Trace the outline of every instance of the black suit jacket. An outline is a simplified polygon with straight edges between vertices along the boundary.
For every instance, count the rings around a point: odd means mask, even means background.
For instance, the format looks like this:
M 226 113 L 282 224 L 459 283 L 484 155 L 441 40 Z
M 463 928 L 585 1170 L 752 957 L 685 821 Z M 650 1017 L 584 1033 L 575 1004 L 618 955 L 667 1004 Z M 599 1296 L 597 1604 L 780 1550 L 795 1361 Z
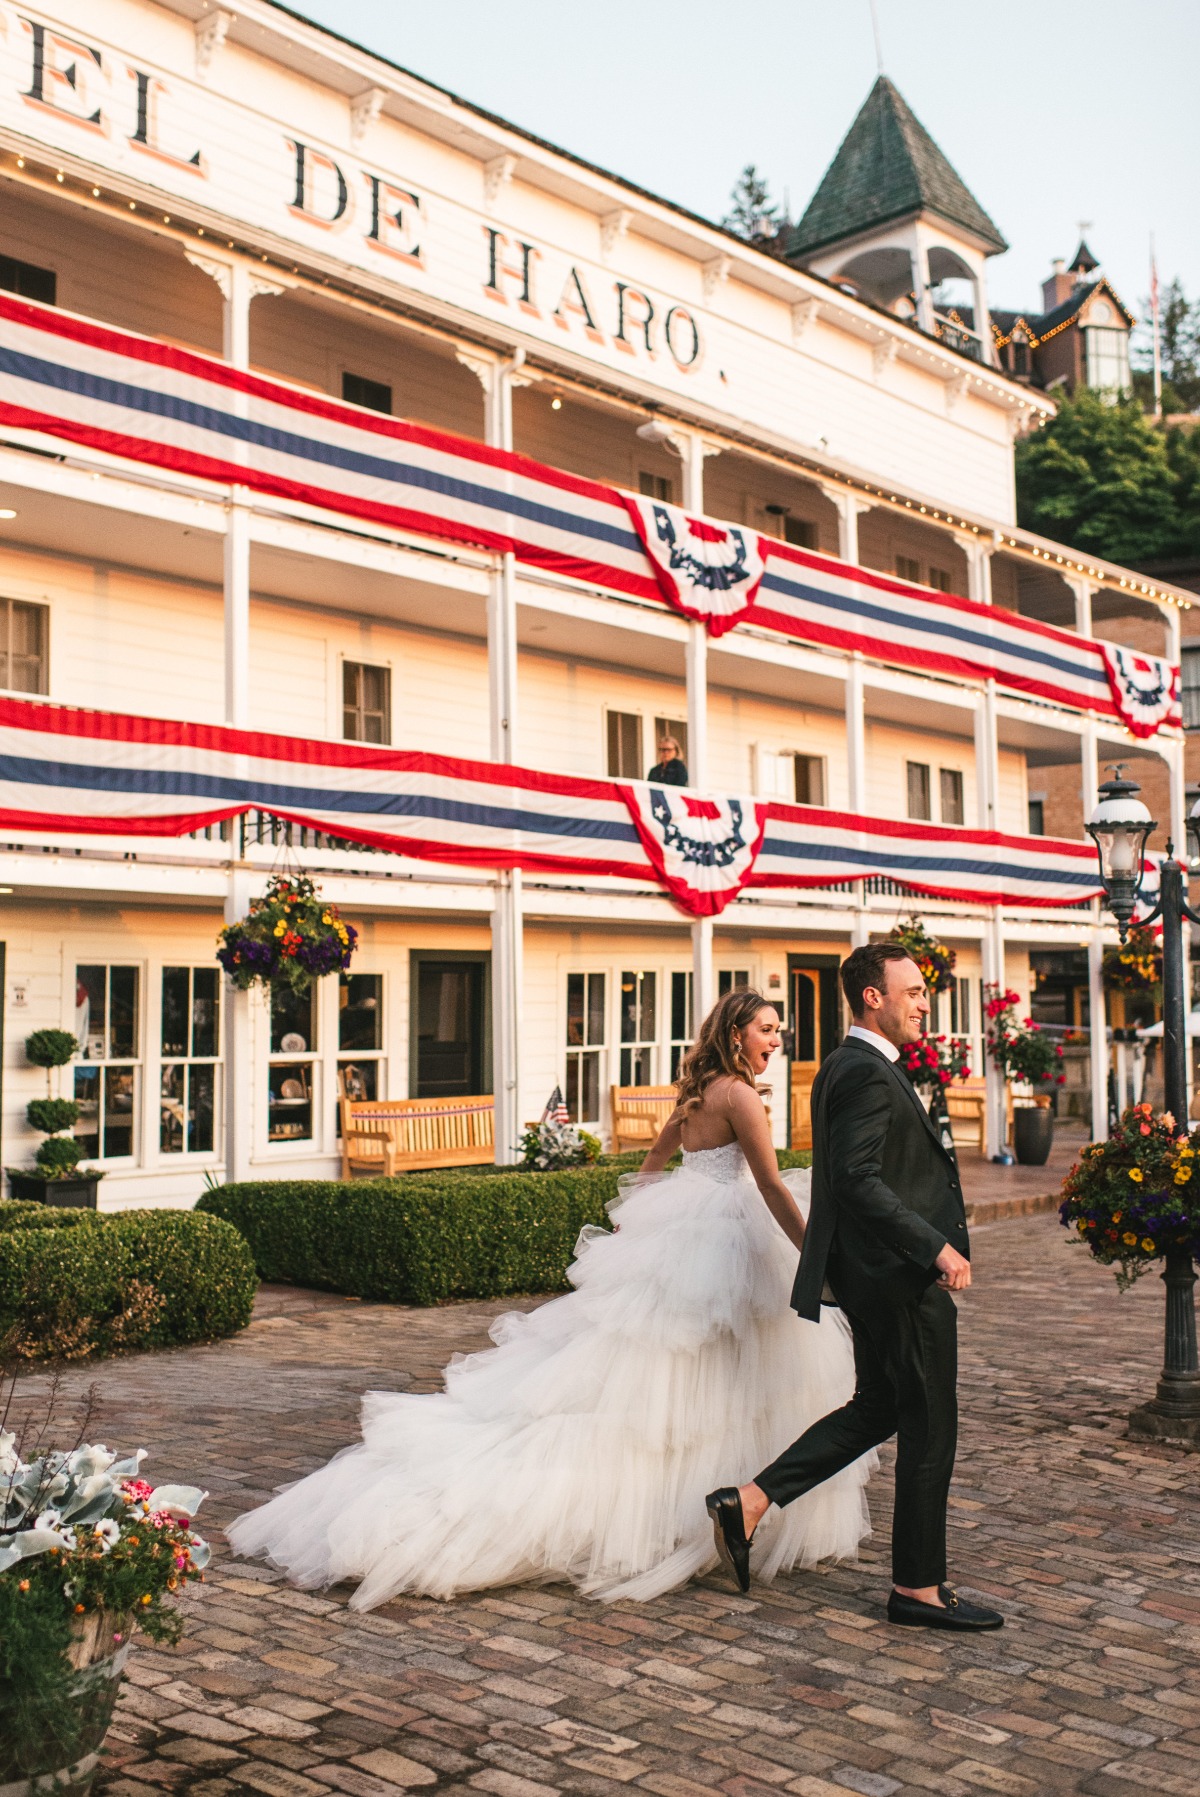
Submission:
M 800 1315 L 817 1321 L 826 1280 L 840 1304 L 852 1312 L 864 1307 L 908 1302 L 938 1278 L 934 1260 L 948 1242 L 964 1255 L 970 1254 L 958 1171 L 906 1075 L 872 1045 L 850 1037 L 823 1062 L 812 1090 L 813 1170 L 811 1210 L 791 1303 Z

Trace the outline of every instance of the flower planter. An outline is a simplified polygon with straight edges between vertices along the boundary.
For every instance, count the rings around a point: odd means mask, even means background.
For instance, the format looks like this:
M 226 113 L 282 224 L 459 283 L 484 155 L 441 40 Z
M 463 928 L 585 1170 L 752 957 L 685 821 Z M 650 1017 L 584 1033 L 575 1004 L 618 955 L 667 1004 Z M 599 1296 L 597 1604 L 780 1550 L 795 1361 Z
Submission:
M 89 1792 L 99 1767 L 100 1751 L 112 1718 L 128 1654 L 131 1624 L 127 1618 L 114 1618 L 100 1611 L 80 1618 L 74 1626 L 70 1661 L 78 1674 L 71 1687 L 72 1722 L 66 1733 L 73 1744 L 71 1763 L 64 1764 L 58 1743 L 64 1739 L 59 1705 L 40 1719 L 30 1712 L 26 1693 L 18 1731 L 12 1695 L 0 1682 L 0 1797 L 33 1797 L 33 1793 L 53 1792 L 57 1795 Z M 40 1738 L 41 1745 L 31 1753 L 20 1751 L 19 1739 Z
M 1013 1133 L 1016 1158 L 1019 1164 L 1035 1166 L 1045 1165 L 1049 1156 L 1054 1136 L 1054 1115 L 1048 1100 L 1044 1103 L 1036 1102 L 1032 1105 L 1015 1107 L 1013 1113 Z
M 47 1178 L 37 1173 L 9 1170 L 8 1176 L 11 1196 L 15 1200 L 40 1203 L 62 1207 L 97 1209 L 98 1175 L 85 1175 L 63 1178 Z M 4 1790 L 0 1787 L 0 1797 L 4 1797 Z

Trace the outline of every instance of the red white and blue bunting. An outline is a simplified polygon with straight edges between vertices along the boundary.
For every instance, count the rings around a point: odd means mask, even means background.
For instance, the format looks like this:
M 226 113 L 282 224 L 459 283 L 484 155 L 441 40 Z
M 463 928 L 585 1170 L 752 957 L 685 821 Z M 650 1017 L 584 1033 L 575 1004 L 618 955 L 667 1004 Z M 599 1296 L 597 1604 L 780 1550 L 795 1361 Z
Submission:
M 346 841 L 425 861 L 583 877 L 605 876 L 661 885 L 690 916 L 719 914 L 744 889 L 799 891 L 880 876 L 897 881 L 910 892 L 986 905 L 1055 907 L 1086 904 L 1100 889 L 1091 845 L 869 818 L 747 797 L 706 797 L 683 789 L 563 776 L 424 753 L 302 739 L 3 699 L 0 703 L 0 828 L 60 836 L 179 837 L 254 808 Z
M 993 679 L 1004 689 L 1121 720 L 1137 737 L 1180 724 L 1178 670 L 1151 656 L 1108 653 L 1105 646 L 996 607 L 981 605 L 708 520 L 459 437 L 370 412 L 228 366 L 219 360 L 0 294 L 0 422 L 205 481 L 232 484 L 394 530 L 513 554 L 523 563 L 636 598 L 668 602 L 718 635 L 742 622 L 807 643 L 969 681 Z

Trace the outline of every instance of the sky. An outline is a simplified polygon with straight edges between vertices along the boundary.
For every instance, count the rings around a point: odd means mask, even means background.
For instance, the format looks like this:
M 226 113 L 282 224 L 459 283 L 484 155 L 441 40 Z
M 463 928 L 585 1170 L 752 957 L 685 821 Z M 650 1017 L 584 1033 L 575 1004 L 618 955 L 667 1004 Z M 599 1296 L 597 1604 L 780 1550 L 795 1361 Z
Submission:
M 571 0 L 485 0 L 290 0 L 294 9 L 514 124 L 706 217 L 720 220 L 740 169 L 753 161 L 799 217 L 878 71 L 869 0 L 674 0 L 609 0 L 598 10 Z M 1154 234 L 1161 283 L 1179 275 L 1190 297 L 1200 297 L 1200 228 L 1195 197 L 1200 158 L 1200 109 L 1194 98 L 1200 62 L 1200 3 L 1179 0 L 1044 0 L 1029 10 L 950 0 L 876 0 L 884 69 L 1013 247 L 989 263 L 989 298 L 996 308 L 1040 309 L 1040 286 L 1054 257 L 1072 258 L 1085 219 L 1089 245 L 1126 304 L 1140 315 L 1149 284 L 1149 236 Z

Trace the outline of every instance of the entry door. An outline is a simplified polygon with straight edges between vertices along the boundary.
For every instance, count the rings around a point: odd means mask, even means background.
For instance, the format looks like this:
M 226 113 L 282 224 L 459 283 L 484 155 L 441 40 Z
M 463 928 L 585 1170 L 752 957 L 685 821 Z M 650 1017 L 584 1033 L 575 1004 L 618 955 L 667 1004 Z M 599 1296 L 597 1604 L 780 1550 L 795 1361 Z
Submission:
M 444 960 L 423 956 L 414 964 L 415 1075 L 413 1097 L 473 1096 L 485 1091 L 485 962 L 481 959 L 456 958 Z
M 808 1149 L 812 1148 L 811 1090 L 822 1056 L 821 1025 L 821 987 L 820 972 L 817 968 L 793 967 L 791 977 L 791 1012 L 794 1038 L 791 1065 L 790 1141 L 791 1149 Z

